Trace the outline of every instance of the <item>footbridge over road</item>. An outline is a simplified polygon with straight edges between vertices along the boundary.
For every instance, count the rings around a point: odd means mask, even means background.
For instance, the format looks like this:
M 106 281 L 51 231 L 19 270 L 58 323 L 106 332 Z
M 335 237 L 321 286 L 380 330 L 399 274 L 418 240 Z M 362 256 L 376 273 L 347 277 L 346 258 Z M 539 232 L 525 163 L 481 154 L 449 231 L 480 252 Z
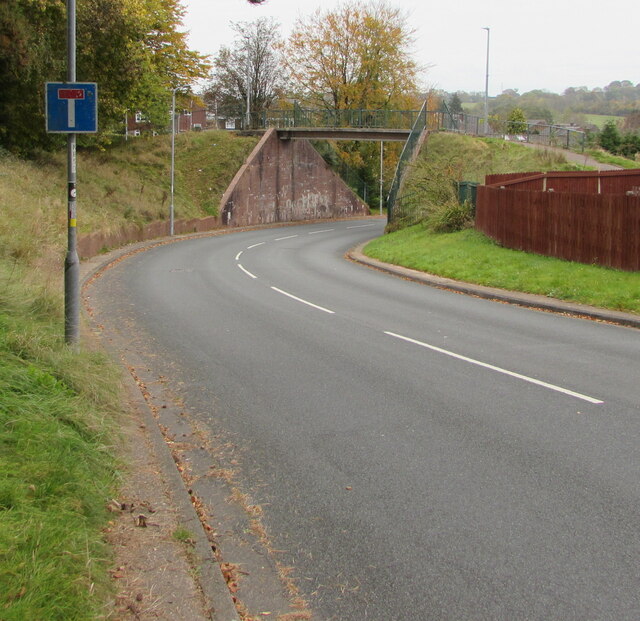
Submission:
M 282 140 L 296 139 L 329 140 L 364 141 L 398 141 L 405 142 L 411 133 L 411 129 L 373 128 L 298 128 L 276 129 L 278 135 Z
M 262 138 L 234 179 L 222 198 L 220 211 L 223 224 L 233 226 L 335 217 L 361 216 L 369 213 L 369 208 L 330 167 L 311 145 L 308 140 L 404 141 L 404 146 L 389 199 L 394 199 L 406 163 L 419 146 L 420 138 L 426 134 L 430 117 L 425 103 L 420 110 L 397 111 L 389 110 L 310 110 L 295 106 L 290 110 L 273 110 L 266 112 L 261 119 L 253 121 L 254 129 L 263 132 Z
M 425 127 L 428 113 L 425 106 L 420 110 L 339 110 L 307 109 L 296 105 L 290 110 L 276 110 L 266 111 L 260 120 L 260 126 L 265 129 L 272 127 L 277 128 L 279 137 L 283 139 L 310 139 L 382 141 L 406 141 L 417 121 L 422 120 L 421 124 Z

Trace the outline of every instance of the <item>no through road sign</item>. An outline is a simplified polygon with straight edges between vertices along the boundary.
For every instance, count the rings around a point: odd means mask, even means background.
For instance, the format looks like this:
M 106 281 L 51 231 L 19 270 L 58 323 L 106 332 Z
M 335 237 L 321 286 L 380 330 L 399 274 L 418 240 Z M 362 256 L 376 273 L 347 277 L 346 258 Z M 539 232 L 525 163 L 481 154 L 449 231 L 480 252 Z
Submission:
M 46 87 L 46 105 L 47 133 L 97 133 L 97 83 L 61 83 L 47 82 Z

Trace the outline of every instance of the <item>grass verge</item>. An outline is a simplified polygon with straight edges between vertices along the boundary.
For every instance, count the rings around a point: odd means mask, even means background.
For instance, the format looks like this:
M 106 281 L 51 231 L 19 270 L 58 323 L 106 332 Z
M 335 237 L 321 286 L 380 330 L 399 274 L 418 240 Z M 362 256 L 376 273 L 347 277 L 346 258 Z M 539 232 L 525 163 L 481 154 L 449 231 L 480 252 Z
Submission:
M 90 352 L 74 353 L 64 345 L 59 335 L 62 321 L 61 300 L 41 286 L 24 284 L 28 274 L 20 266 L 3 261 L 0 265 L 0 615 L 2 621 L 95 619 L 102 616 L 111 587 L 107 572 L 109 552 L 103 541 L 102 530 L 108 521 L 106 506 L 116 487 L 118 472 L 112 444 L 116 437 L 115 424 L 120 408 L 119 382 L 115 370 L 102 355 Z
M 449 233 L 437 234 L 429 231 L 423 223 L 381 237 L 369 243 L 364 250 L 365 255 L 382 261 L 462 281 L 511 290 L 544 295 L 555 298 L 605 308 L 640 314 L 640 273 L 616 270 L 598 266 L 581 264 L 504 248 L 498 245 L 482 234 L 472 229 Z
M 42 154 L 37 161 L 26 161 L 0 153 L 0 617 L 2 621 L 86 620 L 107 617 L 112 583 L 108 573 L 110 551 L 101 532 L 108 524 L 107 502 L 117 494 L 119 466 L 114 448 L 118 441 L 117 422 L 122 410 L 119 373 L 103 354 L 88 351 L 74 352 L 63 343 L 62 279 L 66 241 L 66 159 L 64 153 Z M 81 150 L 78 154 L 78 219 L 80 232 L 112 231 L 131 221 L 139 224 L 166 217 L 168 211 L 170 140 L 166 135 L 148 139 L 132 140 L 103 152 Z M 215 131 L 176 136 L 176 218 L 202 217 L 216 212 L 222 192 L 258 140 Z
M 595 160 L 601 163 L 608 164 L 626 169 L 635 169 L 640 168 L 640 162 L 635 161 L 621 156 L 615 156 L 601 149 L 588 149 L 585 153 Z

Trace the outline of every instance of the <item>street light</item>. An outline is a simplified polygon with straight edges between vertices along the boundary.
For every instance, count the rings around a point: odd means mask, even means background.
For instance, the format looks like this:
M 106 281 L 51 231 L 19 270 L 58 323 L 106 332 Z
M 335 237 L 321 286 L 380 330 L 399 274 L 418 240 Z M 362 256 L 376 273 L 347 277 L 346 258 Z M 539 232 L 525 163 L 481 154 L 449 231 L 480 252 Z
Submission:
M 382 216 L 383 210 L 383 175 L 384 171 L 383 169 L 384 157 L 384 141 L 380 141 L 380 168 L 379 191 L 379 210 L 380 216 Z
M 251 125 L 251 113 L 250 109 L 251 105 L 251 66 L 250 45 L 250 41 L 247 36 L 247 51 L 246 74 L 246 119 L 245 123 L 246 125 L 246 129 L 250 129 Z
M 172 88 L 172 122 L 171 137 L 172 135 L 171 144 L 171 170 L 170 193 L 170 236 L 174 236 L 174 189 L 175 167 L 175 123 L 176 116 L 175 114 L 176 92 L 179 87 Z
M 486 64 L 485 94 L 484 103 L 484 132 L 486 136 L 488 133 L 489 126 L 488 122 L 489 118 L 488 111 L 488 94 L 489 72 L 489 54 L 490 32 L 490 27 L 483 27 L 483 29 L 487 31 L 487 41 Z

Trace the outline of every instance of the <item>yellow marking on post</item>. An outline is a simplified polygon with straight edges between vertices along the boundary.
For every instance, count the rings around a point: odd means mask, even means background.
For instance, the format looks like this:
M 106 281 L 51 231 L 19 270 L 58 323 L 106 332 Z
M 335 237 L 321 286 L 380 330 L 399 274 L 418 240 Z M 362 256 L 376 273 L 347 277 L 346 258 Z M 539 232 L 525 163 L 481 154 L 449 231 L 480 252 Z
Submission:
M 72 227 L 77 227 L 77 220 L 74 218 L 73 218 L 69 220 L 69 226 Z

